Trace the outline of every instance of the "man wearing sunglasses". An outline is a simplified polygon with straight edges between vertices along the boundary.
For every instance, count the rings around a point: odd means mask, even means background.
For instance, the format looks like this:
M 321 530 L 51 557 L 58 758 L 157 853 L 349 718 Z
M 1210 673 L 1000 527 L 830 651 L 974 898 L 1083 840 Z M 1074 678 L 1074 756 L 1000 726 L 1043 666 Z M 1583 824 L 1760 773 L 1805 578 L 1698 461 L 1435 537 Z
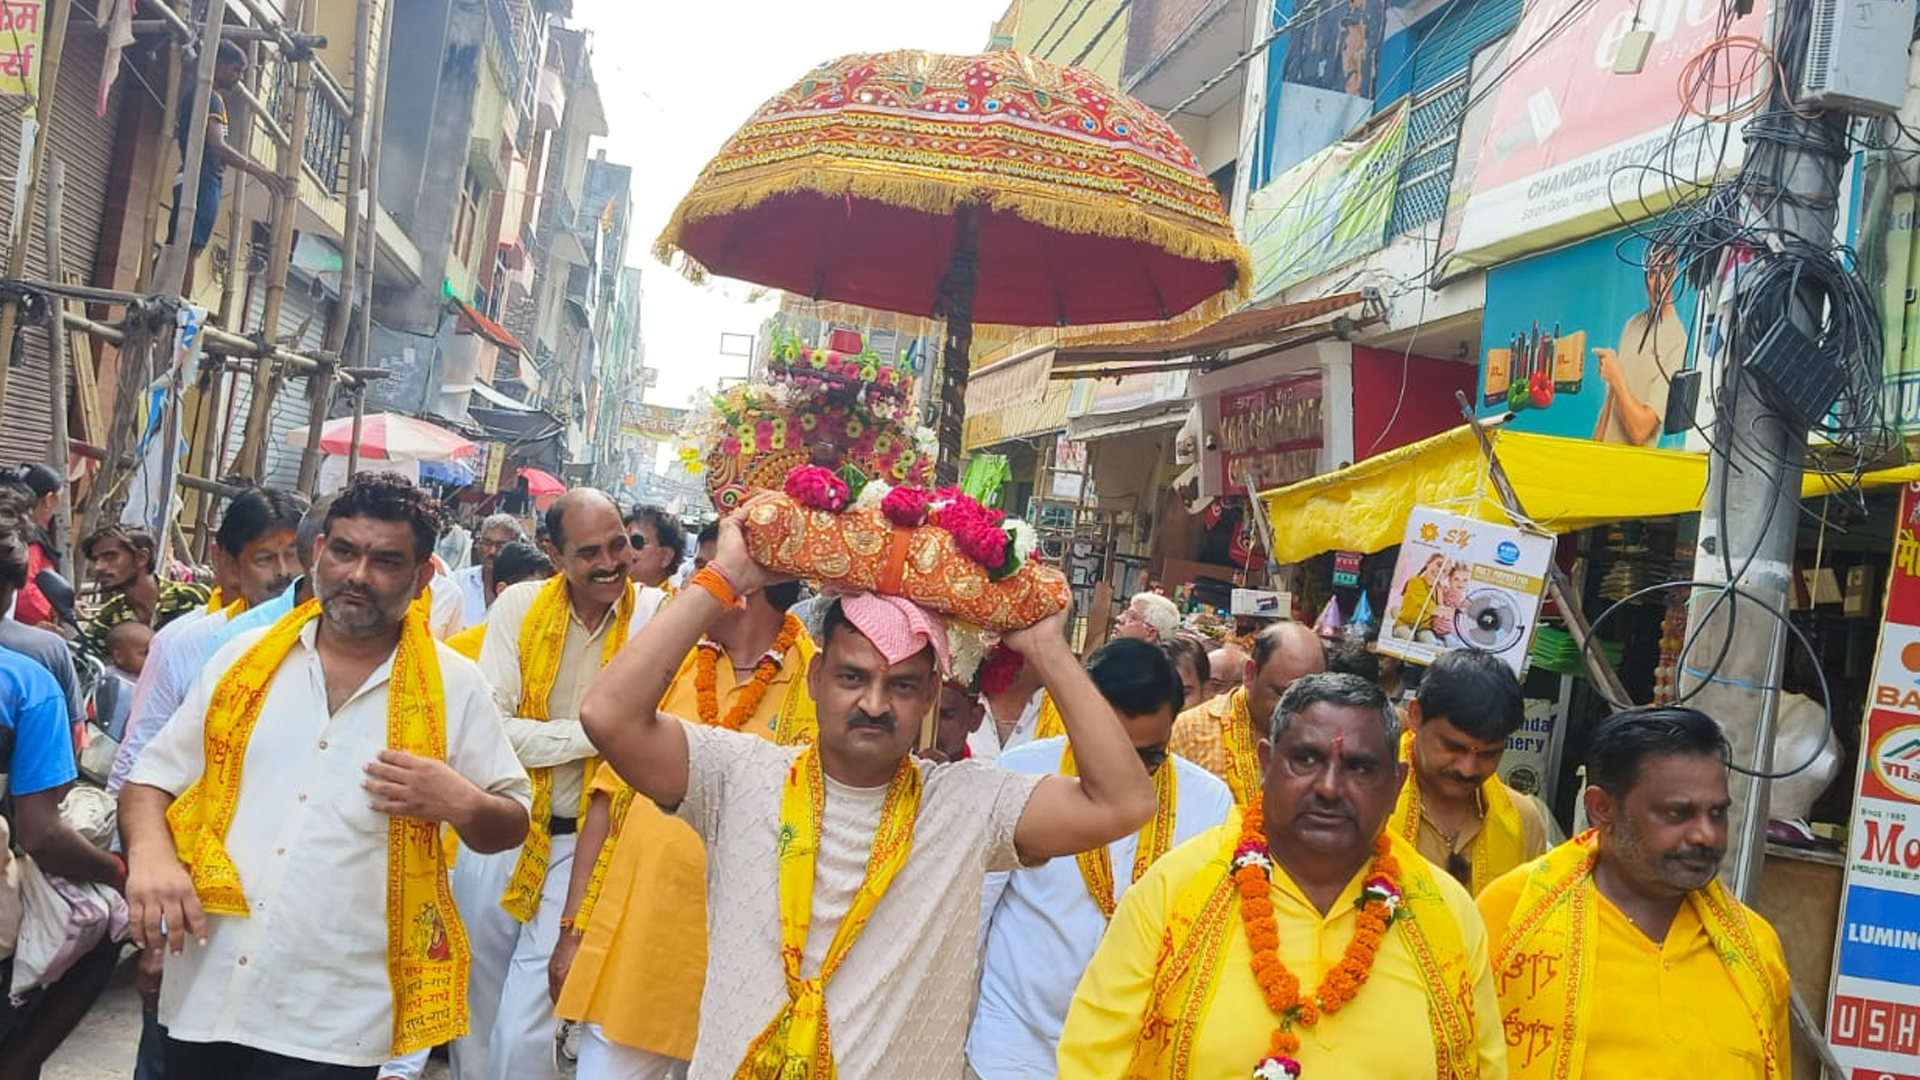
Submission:
M 1508 739 L 1525 722 L 1521 687 L 1512 669 L 1489 653 L 1472 650 L 1444 652 L 1430 665 L 1416 698 L 1407 705 L 1399 756 L 1411 766 L 1387 827 L 1417 848 L 1424 857 L 1456 878 L 1475 896 L 1495 878 L 1545 852 L 1549 843 L 1543 817 L 1531 797 L 1506 786 L 1497 773 Z
M 631 558 L 629 572 L 632 581 L 643 587 L 666 588 L 683 557 L 685 548 L 685 530 L 676 517 L 659 508 L 645 505 L 635 507 L 625 515 Z
M 1158 811 L 1141 832 L 1076 857 L 987 877 L 982 903 L 984 944 L 980 993 L 966 1048 L 970 1067 L 981 1080 L 1020 1080 L 1055 1076 L 1055 1047 L 1076 984 L 1100 941 L 1120 895 L 1169 849 L 1224 822 L 1233 808 L 1232 795 L 1225 783 L 1198 765 L 1169 754 L 1166 747 L 1185 689 L 1164 649 L 1137 639 L 1117 638 L 1092 654 L 1086 665 L 1089 676 L 1121 720 L 1154 781 Z M 1026 773 L 1073 773 L 1071 753 L 1064 736 L 1034 741 L 1007 751 L 999 760 L 1000 767 Z

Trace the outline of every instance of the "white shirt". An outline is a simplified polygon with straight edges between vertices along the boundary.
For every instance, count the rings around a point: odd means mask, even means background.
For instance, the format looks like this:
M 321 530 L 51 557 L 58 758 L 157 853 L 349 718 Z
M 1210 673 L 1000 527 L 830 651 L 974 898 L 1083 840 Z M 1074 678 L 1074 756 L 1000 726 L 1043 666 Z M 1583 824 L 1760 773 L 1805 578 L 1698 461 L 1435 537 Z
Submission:
M 179 706 L 208 658 L 206 651 L 228 619 L 224 611 L 200 612 L 181 616 L 156 632 L 150 643 L 148 657 L 131 696 L 128 720 L 106 784 L 107 794 L 116 796 L 141 753 Z
M 910 852 L 824 991 L 838 1073 L 844 1080 L 960 1080 L 969 1011 L 977 983 L 976 935 L 982 882 L 988 872 L 1018 865 L 1013 833 L 1040 778 L 965 762 L 935 765 L 913 758 L 924 782 Z M 707 851 L 709 959 L 689 1080 L 729 1080 L 748 1046 L 786 1000 L 778 912 L 780 804 L 787 773 L 801 749 L 706 725 L 684 724 L 688 746 L 688 790 L 677 814 L 699 833 Z M 886 788 L 856 789 L 827 779 L 802 973 L 816 973 L 863 877 Z
M 1025 706 L 1004 744 L 1000 740 L 997 722 L 993 716 L 991 704 L 985 703 L 986 714 L 982 722 L 968 737 L 969 759 L 989 764 L 996 763 L 1003 753 L 1033 740 L 1037 726 L 1044 688 L 1035 691 Z
M 334 714 L 328 714 L 325 679 L 314 643 L 317 623 L 309 622 L 268 686 L 258 724 L 247 747 L 235 813 L 225 842 L 252 908 L 248 917 L 210 916 L 207 946 L 189 941 L 183 953 L 167 959 L 158 1014 L 173 1038 L 194 1042 L 230 1042 L 309 1061 L 364 1067 L 382 1063 L 390 1054 L 394 1002 L 388 976 L 386 911 L 388 816 L 370 809 L 362 769 L 386 747 L 390 659 Z M 476 668 L 449 648 L 436 646 L 445 700 L 447 763 L 482 789 L 529 806 L 530 789 Z M 139 758 L 128 781 L 180 794 L 204 771 L 205 712 L 218 677 L 264 632 L 243 635 L 219 649 L 181 707 Z
M 450 574 L 436 572 L 429 584 L 429 631 L 436 640 L 443 640 L 463 627 L 461 620 L 464 606 L 460 587 Z
M 602 643 L 614 617 L 612 605 L 596 627 L 587 627 L 569 602 L 567 627 L 556 678 L 547 701 L 549 720 L 543 721 L 517 716 L 521 692 L 520 634 L 528 611 L 545 582 L 536 580 L 514 584 L 500 594 L 489 611 L 478 666 L 503 717 L 507 735 L 526 768 L 554 768 L 550 806 L 552 817 L 570 818 L 576 815 L 583 781 L 582 761 L 598 753 L 578 720 L 578 708 L 589 684 L 599 672 Z M 630 641 L 666 598 L 661 590 L 629 585 L 637 590 L 626 637 Z
M 1051 1080 L 1056 1074 L 1056 1047 L 1073 994 L 1108 924 L 1090 895 L 1075 858 L 1057 858 L 1042 866 L 988 876 L 984 890 L 982 916 L 985 942 L 978 1000 L 966 1047 L 969 1065 L 982 1080 Z M 1200 766 L 1171 754 L 1161 768 L 1176 768 L 1174 830 L 1169 849 L 1226 821 L 1233 808 L 1228 785 Z M 1021 773 L 1057 774 L 1065 739 L 1055 737 L 1032 742 L 1004 754 L 999 767 Z M 1131 833 L 1108 846 L 1117 900 L 1130 884 L 1138 837 Z
M 458 588 L 462 602 L 461 623 L 459 629 L 466 629 L 486 620 L 488 608 L 482 566 L 475 564 L 454 572 L 450 577 Z

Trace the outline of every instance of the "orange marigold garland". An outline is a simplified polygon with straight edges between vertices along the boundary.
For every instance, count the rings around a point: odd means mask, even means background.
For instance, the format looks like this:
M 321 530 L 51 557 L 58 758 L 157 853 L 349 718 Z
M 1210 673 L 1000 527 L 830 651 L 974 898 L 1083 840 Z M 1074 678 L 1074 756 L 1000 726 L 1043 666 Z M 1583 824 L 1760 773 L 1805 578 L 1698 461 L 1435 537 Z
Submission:
M 1368 978 L 1380 944 L 1399 911 L 1401 893 L 1395 882 L 1400 869 L 1384 833 L 1374 839 L 1372 866 L 1356 905 L 1359 911 L 1355 932 L 1341 959 L 1326 974 L 1310 999 L 1301 999 L 1299 980 L 1278 957 L 1279 933 L 1270 892 L 1273 861 L 1265 833 L 1261 806 L 1256 799 L 1243 807 L 1241 835 L 1231 863 L 1243 925 L 1252 954 L 1251 967 L 1266 1003 L 1279 1019 L 1269 1043 L 1268 1054 L 1252 1069 L 1255 1080 L 1298 1080 L 1303 1068 L 1293 1056 L 1301 1046 L 1295 1027 L 1308 1028 L 1352 999 Z
M 703 639 L 697 647 L 695 674 L 696 702 L 701 723 L 734 731 L 741 731 L 753 716 L 787 653 L 803 631 L 802 624 L 789 612 L 784 618 L 781 630 L 772 645 L 757 661 L 748 685 L 736 699 L 725 717 L 720 717 L 717 692 L 717 662 L 720 646 L 710 639 Z

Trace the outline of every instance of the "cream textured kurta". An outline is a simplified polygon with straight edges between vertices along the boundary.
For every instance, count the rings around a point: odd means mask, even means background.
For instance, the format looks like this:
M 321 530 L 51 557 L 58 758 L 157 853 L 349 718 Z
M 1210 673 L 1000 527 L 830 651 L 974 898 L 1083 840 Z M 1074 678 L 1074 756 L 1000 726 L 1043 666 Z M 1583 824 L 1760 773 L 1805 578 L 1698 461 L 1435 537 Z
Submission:
M 247 917 L 210 915 L 207 946 L 189 942 L 181 955 L 168 957 L 158 1013 L 171 1038 L 189 1042 L 230 1042 L 312 1062 L 370 1066 L 386 1061 L 391 1049 L 393 1005 L 387 962 L 386 906 L 389 817 L 370 808 L 363 768 L 386 747 L 390 661 L 381 665 L 338 711 L 329 716 L 324 675 L 313 644 L 318 622 L 309 622 L 268 685 L 259 720 L 246 750 L 236 809 L 225 841 L 251 909 Z M 487 791 L 530 805 L 530 784 L 501 731 L 499 717 L 474 666 L 443 645 L 437 647 L 445 703 L 446 760 L 454 770 Z M 265 630 L 242 636 L 216 653 L 178 711 L 141 755 L 128 780 L 179 795 L 204 772 L 205 715 L 216 681 Z
M 545 581 L 535 580 L 515 584 L 499 594 L 489 612 L 478 665 L 505 720 L 506 732 L 526 768 L 554 767 L 551 815 L 569 819 L 577 814 L 583 783 L 583 760 L 597 753 L 578 719 L 580 701 L 599 670 L 602 642 L 612 624 L 614 609 L 611 605 L 597 626 L 587 627 L 569 604 L 569 617 L 555 682 L 547 700 L 549 721 L 532 720 L 515 715 L 521 699 L 520 635 L 526 615 Z M 658 608 L 665 594 L 656 589 L 639 588 L 627 631 L 629 641 Z
M 936 765 L 916 760 L 925 781 L 910 854 L 826 988 L 825 998 L 838 1071 L 845 1080 L 930 1080 L 959 1077 L 977 979 L 977 941 L 984 875 L 1019 865 L 1012 836 L 1029 797 L 1044 777 L 1009 772 L 971 762 Z M 687 723 L 690 787 L 678 813 L 707 843 L 710 956 L 690 1080 L 728 1080 L 740 1063 L 746 1048 L 787 1000 L 780 951 L 777 854 L 782 786 L 800 747 L 782 747 L 753 736 Z M 803 974 L 815 974 L 862 878 L 886 790 L 851 788 L 828 779 Z

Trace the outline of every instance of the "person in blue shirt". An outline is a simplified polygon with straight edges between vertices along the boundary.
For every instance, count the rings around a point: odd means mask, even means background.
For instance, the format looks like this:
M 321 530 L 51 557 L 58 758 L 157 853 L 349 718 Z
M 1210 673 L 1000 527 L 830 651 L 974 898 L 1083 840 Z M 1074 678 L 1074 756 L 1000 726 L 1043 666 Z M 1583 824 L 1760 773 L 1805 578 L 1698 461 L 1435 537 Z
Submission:
M 78 775 L 65 697 L 54 677 L 33 658 L 0 648 L 0 791 L 11 806 L 6 815 L 15 849 L 33 860 L 43 873 L 125 889 L 125 862 L 90 843 L 62 820 L 58 807 Z M 0 993 L 0 1076 L 33 1078 L 102 992 L 117 960 L 120 946 L 109 939 L 75 963 L 53 986 L 32 992 L 17 1004 Z M 25 583 L 28 561 L 25 522 L 16 514 L 0 513 L 0 586 L 17 590 Z M 0 986 L 11 985 L 11 959 L 0 962 Z

